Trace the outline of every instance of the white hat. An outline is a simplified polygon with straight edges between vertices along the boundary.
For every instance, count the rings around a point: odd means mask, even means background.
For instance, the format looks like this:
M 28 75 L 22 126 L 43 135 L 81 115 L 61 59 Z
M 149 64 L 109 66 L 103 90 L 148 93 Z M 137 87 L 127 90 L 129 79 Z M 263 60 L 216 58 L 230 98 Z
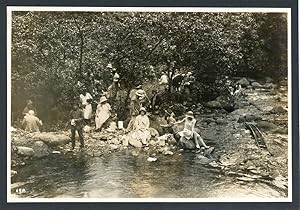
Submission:
M 34 110 L 29 110 L 28 113 L 30 115 L 34 115 L 35 111 L 34 113 Z
M 102 103 L 108 100 L 107 99 L 105 96 L 104 97 L 103 95 L 100 99 L 100 103 Z
M 107 68 L 113 68 L 111 63 L 110 62 L 107 66 Z

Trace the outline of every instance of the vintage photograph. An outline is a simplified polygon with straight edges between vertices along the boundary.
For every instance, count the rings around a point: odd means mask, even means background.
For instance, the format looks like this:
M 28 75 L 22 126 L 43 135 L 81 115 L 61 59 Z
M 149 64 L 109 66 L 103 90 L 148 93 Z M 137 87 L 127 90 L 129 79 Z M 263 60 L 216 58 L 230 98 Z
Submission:
M 214 201 L 291 201 L 291 151 L 290 54 L 290 9 L 275 9 L 165 8 L 135 8 L 7 7 L 8 51 L 8 116 L 8 200 L 13 202 L 58 201 L 139 201 Z

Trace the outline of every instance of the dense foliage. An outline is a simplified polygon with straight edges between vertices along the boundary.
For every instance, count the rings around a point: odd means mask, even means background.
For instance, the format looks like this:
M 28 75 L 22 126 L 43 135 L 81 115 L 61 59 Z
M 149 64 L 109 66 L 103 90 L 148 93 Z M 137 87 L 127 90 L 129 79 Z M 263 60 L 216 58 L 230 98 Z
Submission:
M 139 81 L 145 82 L 157 79 L 163 70 L 174 73 L 175 69 L 194 72 L 197 79 L 197 90 L 199 96 L 203 96 L 207 93 L 214 92 L 214 81 L 224 75 L 233 76 L 254 76 L 259 77 L 270 76 L 276 79 L 287 75 L 287 14 L 247 13 L 138 13 L 78 12 L 14 12 L 12 20 L 12 111 L 18 115 L 22 110 L 27 99 L 32 99 L 37 107 L 41 116 L 49 120 L 64 117 L 74 100 L 78 99 L 78 80 L 89 86 L 91 74 L 100 81 L 101 88 L 104 90 L 111 84 L 112 76 L 106 66 L 109 62 L 120 73 L 121 89 L 128 91 Z

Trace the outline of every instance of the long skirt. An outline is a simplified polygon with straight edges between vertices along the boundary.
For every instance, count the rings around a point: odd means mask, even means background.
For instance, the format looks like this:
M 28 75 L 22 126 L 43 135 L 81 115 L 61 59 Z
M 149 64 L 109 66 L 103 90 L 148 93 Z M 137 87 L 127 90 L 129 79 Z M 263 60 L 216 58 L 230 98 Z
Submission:
M 137 140 L 142 142 L 142 144 L 148 144 L 150 140 L 151 136 L 151 135 L 148 129 L 144 129 L 146 130 L 138 130 L 132 131 L 131 136 L 131 137 L 136 139 Z
M 101 128 L 106 121 L 107 121 L 110 116 L 110 112 L 102 111 L 101 110 L 95 118 L 96 128 L 97 129 L 101 129 Z
M 92 115 L 92 106 L 93 105 L 89 104 L 87 105 L 86 105 L 83 112 L 84 112 L 84 119 L 90 119 Z

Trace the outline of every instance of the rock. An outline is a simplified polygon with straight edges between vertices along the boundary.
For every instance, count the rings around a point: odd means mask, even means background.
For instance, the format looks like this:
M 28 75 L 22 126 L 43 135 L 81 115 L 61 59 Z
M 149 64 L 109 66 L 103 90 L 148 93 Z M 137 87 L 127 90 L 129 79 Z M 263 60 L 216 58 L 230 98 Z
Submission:
M 166 144 L 166 143 L 165 139 L 160 139 L 159 142 L 159 146 L 165 146 Z
M 258 121 L 262 120 L 262 117 L 256 115 L 250 114 L 246 114 L 248 115 L 242 116 L 240 117 L 237 122 L 239 123 L 246 122 Z
M 221 109 L 222 107 L 221 103 L 218 101 L 211 101 L 207 103 L 206 106 L 210 108 L 217 108 Z
M 274 124 L 270 122 L 264 121 L 260 121 L 262 122 L 257 122 L 256 126 L 260 129 L 265 130 L 265 131 L 268 130 L 272 130 L 277 128 L 278 127 Z
M 153 128 L 149 128 L 149 131 L 152 138 L 155 138 L 159 136 L 159 132 L 157 130 Z
M 111 145 L 112 144 L 119 145 L 120 143 L 118 139 L 114 138 L 115 139 L 110 140 Z
M 49 146 L 56 146 L 68 144 L 71 140 L 71 138 L 69 136 L 62 134 L 48 133 L 44 132 L 42 133 L 35 133 L 32 135 L 32 139 L 34 139 L 36 141 L 42 141 Z
M 223 119 L 218 119 L 215 121 L 217 125 L 224 125 L 228 124 L 227 120 Z
M 263 87 L 267 89 L 273 89 L 277 87 L 278 86 L 272 83 L 266 83 Z
M 30 157 L 34 155 L 34 151 L 33 149 L 28 147 L 18 146 L 17 149 L 17 154 L 24 156 L 26 156 Z
M 130 145 L 137 148 L 141 148 L 142 147 L 142 143 L 139 141 L 133 138 L 130 138 L 128 142 L 129 142 Z
M 198 160 L 197 162 L 199 162 L 201 164 L 208 164 L 214 161 L 214 160 L 208 158 L 200 154 L 199 154 L 196 156 Z
M 253 86 L 251 87 L 257 88 L 261 88 L 263 86 L 261 84 L 257 82 L 253 82 L 251 85 Z
M 115 150 L 119 148 L 119 146 L 112 144 L 110 144 L 109 147 L 110 150 Z
M 11 170 L 11 177 L 13 177 L 18 174 L 17 171 Z
M 91 132 L 91 127 L 87 125 L 85 125 L 83 129 L 83 131 L 87 133 Z
M 33 156 L 37 158 L 40 158 L 45 157 L 49 155 L 48 146 L 42 141 L 36 141 L 33 145 L 34 154 Z
M 153 162 L 157 161 L 157 158 L 153 157 L 148 157 L 147 160 L 149 162 Z
M 269 77 L 266 77 L 265 80 L 266 83 L 270 83 L 273 82 L 273 79 Z
M 274 133 L 281 134 L 288 134 L 288 128 L 278 128 L 274 130 Z
M 287 113 L 287 110 L 280 106 L 277 106 L 273 107 L 273 108 L 270 112 L 270 113 L 275 114 L 282 114 Z
M 249 81 L 245 78 L 243 78 L 239 80 L 235 83 L 238 84 L 239 84 L 243 87 L 246 87 L 250 85 Z
M 172 155 L 175 154 L 171 151 L 164 151 L 163 154 L 166 155 Z
M 156 143 L 154 140 L 150 140 L 149 145 L 154 146 Z
M 122 142 L 123 147 L 124 146 L 128 146 L 129 142 L 128 143 L 128 138 L 124 135 L 125 136 L 122 136 L 121 140 Z

